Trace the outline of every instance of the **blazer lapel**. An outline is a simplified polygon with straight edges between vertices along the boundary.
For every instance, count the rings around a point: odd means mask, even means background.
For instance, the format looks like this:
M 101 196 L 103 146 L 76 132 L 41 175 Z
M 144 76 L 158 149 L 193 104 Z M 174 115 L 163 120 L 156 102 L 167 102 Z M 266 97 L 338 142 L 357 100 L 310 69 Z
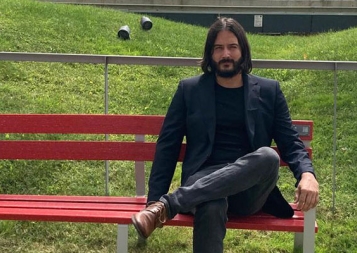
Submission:
M 199 83 L 199 92 L 200 108 L 202 113 L 202 117 L 205 122 L 206 127 L 207 125 L 207 130 L 209 137 L 210 142 L 213 143 L 214 139 L 215 131 L 216 120 L 215 103 L 215 78 L 213 74 L 209 75 L 203 75 Z
M 256 148 L 254 143 L 255 129 L 255 125 L 258 107 L 259 103 L 260 91 L 260 87 L 257 83 L 252 76 L 244 74 L 243 73 L 244 92 L 245 106 L 246 116 L 245 114 L 246 120 L 246 124 L 247 132 L 250 142 L 250 144 L 253 150 L 257 149 Z

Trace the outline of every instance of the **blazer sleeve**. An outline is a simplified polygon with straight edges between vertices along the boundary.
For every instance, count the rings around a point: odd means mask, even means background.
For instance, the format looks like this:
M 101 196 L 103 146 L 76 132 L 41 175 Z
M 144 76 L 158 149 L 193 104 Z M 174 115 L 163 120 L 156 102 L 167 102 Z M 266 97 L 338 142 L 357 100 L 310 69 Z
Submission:
M 301 178 L 301 174 L 305 172 L 309 172 L 315 175 L 312 163 L 308 153 L 305 148 L 304 144 L 299 137 L 298 133 L 293 127 L 291 118 L 287 103 L 285 97 L 282 92 L 279 83 L 276 86 L 275 111 L 273 132 L 273 136 L 278 148 L 282 160 L 286 162 L 293 173 L 298 183 Z
M 155 155 L 149 179 L 149 188 L 147 201 L 157 201 L 162 195 L 168 193 L 180 152 L 183 139 L 186 127 L 186 108 L 184 100 L 184 95 L 182 81 L 181 81 L 178 86 L 167 112 L 166 116 L 157 141 Z

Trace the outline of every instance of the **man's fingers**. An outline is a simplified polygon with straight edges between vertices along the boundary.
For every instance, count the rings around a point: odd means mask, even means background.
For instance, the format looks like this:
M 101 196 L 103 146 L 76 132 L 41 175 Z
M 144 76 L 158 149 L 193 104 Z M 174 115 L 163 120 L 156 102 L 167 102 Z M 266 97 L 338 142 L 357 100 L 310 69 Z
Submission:
M 307 194 L 304 200 L 301 201 L 301 205 L 298 205 L 298 208 L 303 211 L 307 211 L 317 206 L 318 202 L 318 193 L 314 192 L 311 192 Z
M 306 202 L 306 193 L 302 192 L 300 192 L 297 202 L 298 206 L 297 207 L 298 210 L 303 210 L 304 207 Z
M 312 208 L 316 207 L 319 201 L 319 196 L 318 192 L 317 192 L 313 193 L 313 194 L 311 206 L 310 208 Z
M 297 209 L 304 211 L 308 211 L 310 209 L 315 207 L 318 203 L 319 199 L 319 195 L 318 184 L 316 180 L 311 173 L 306 173 L 302 178 L 295 192 L 295 202 L 297 205 Z
M 302 208 L 303 211 L 306 211 L 313 207 L 314 202 L 312 194 L 308 194 L 306 197 L 305 202 Z

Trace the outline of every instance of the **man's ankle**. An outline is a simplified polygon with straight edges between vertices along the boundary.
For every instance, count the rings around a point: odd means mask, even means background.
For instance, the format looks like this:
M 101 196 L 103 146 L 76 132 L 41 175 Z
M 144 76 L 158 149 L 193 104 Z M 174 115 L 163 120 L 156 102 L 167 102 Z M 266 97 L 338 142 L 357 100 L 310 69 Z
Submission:
M 174 213 L 174 216 L 171 208 L 171 206 L 168 199 L 169 199 L 169 196 L 166 194 L 164 195 L 158 200 L 164 204 L 167 214 L 167 217 L 170 221 L 175 215 Z

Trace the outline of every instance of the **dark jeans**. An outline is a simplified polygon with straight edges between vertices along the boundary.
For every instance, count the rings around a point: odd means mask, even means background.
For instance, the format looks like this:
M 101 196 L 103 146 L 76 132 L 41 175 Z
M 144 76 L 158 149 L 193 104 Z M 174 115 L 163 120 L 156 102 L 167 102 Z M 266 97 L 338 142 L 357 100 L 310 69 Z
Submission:
M 260 210 L 264 204 L 269 194 L 276 184 L 278 178 L 279 162 L 279 156 L 274 150 L 268 147 L 263 147 L 238 159 L 235 162 L 222 167 L 222 165 L 211 166 L 204 169 L 191 176 L 184 185 L 175 190 L 173 193 L 164 195 L 160 200 L 169 205 L 169 218 L 173 218 L 178 213 L 186 213 L 190 212 L 194 213 L 193 248 L 193 253 L 219 253 L 223 252 L 223 241 L 226 231 L 227 212 L 238 215 L 250 215 Z

